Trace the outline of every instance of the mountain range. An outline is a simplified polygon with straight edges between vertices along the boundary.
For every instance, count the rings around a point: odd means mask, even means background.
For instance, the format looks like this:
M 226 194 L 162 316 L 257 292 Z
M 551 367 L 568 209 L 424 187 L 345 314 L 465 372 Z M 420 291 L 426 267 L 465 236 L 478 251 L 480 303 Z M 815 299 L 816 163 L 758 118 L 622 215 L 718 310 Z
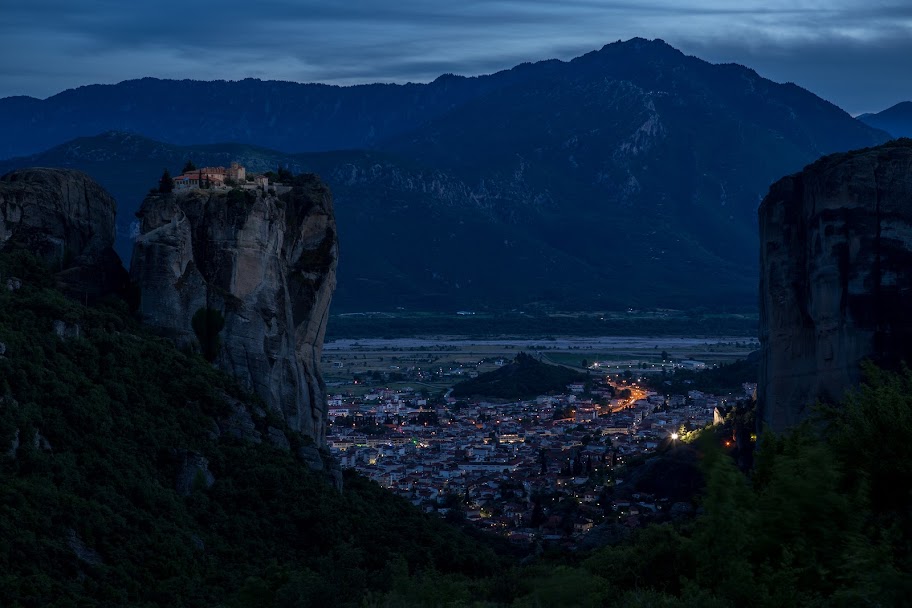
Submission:
M 868 113 L 860 115 L 856 118 L 874 128 L 880 129 L 889 133 L 895 137 L 912 137 L 912 101 L 904 101 L 882 111 L 877 113 Z
M 772 181 L 828 153 L 876 145 L 891 137 L 796 85 L 773 83 L 744 66 L 713 64 L 685 55 L 659 40 L 617 42 L 567 62 L 554 60 L 523 64 L 497 74 L 468 78 L 445 74 L 429 84 L 341 86 L 252 81 L 205 82 L 146 79 L 77 88 L 43 100 L 19 97 L 0 100 L 0 126 L 6 134 L 0 156 L 20 156 L 0 163 L 0 171 L 34 164 L 73 167 L 86 171 L 111 191 L 120 203 L 119 250 L 129 256 L 129 220 L 165 166 L 176 172 L 189 157 L 198 165 L 239 161 L 253 171 L 284 166 L 319 173 L 334 192 L 341 254 L 334 310 L 509 308 L 583 309 L 756 307 L 757 290 L 757 206 Z

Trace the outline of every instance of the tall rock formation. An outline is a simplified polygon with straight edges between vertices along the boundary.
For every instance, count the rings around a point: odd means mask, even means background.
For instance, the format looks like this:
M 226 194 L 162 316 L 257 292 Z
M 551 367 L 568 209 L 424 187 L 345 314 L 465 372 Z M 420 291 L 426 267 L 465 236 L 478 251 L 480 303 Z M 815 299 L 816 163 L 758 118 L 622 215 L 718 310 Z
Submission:
M 225 317 L 216 358 L 217 365 L 259 395 L 270 408 L 281 413 L 291 427 L 313 438 L 319 447 L 325 441 L 325 387 L 318 368 L 330 301 L 335 284 L 338 247 L 331 193 L 316 176 L 299 176 L 293 189 L 279 196 L 252 190 L 213 191 L 199 190 L 181 193 L 148 195 L 139 212 L 140 228 L 132 259 L 131 274 L 141 291 L 141 310 L 147 323 L 185 345 L 199 345 L 192 323 L 195 313 L 206 308 L 215 309 Z
M 833 402 L 841 398 L 846 389 L 860 380 L 860 362 L 867 358 L 888 367 L 902 360 L 912 363 L 912 155 L 912 140 L 904 139 L 873 148 L 824 157 L 797 174 L 783 178 L 773 185 L 759 208 L 761 247 L 760 312 L 761 368 L 758 394 L 760 423 L 780 432 L 807 417 L 815 401 Z
M 116 204 L 110 194 L 84 172 L 69 169 L 30 168 L 10 172 L 0 178 L 0 249 L 21 248 L 38 255 L 56 272 L 61 288 L 74 297 L 92 299 L 106 293 L 123 290 L 128 282 L 128 277 L 114 248 Z

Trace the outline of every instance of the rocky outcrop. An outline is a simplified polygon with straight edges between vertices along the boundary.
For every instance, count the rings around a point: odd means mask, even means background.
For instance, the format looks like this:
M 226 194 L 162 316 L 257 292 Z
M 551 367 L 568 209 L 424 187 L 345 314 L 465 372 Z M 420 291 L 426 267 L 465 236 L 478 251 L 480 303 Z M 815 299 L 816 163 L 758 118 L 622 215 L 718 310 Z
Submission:
M 316 176 L 298 177 L 294 188 L 280 197 L 253 190 L 212 191 L 200 190 L 182 193 L 149 195 L 137 214 L 140 224 L 130 271 L 141 292 L 141 311 L 147 323 L 186 346 L 195 348 L 199 343 L 191 321 L 197 312 L 208 308 L 219 311 L 225 320 L 213 358 L 216 364 L 262 398 L 268 407 L 281 413 L 291 428 L 313 438 L 317 445 L 324 445 L 325 389 L 318 367 L 331 296 L 334 288 L 338 249 L 331 193 Z
M 67 544 L 77 559 L 91 566 L 98 566 L 104 563 L 101 557 L 97 551 L 86 544 L 74 529 L 68 529 L 66 535 L 66 540 Z
M 912 361 L 912 207 L 912 140 L 906 139 L 867 149 L 824 157 L 796 174 L 777 181 L 758 209 L 761 241 L 760 318 L 761 361 L 758 391 L 758 423 L 779 432 L 807 418 L 815 401 L 836 402 L 848 388 L 860 380 L 860 362 L 867 358 L 889 367 L 901 360 Z
M 22 248 L 38 255 L 55 271 L 64 291 L 75 297 L 90 299 L 127 288 L 128 276 L 114 250 L 116 202 L 108 193 L 85 173 L 66 169 L 32 168 L 10 172 L 0 178 L 0 249 Z
M 208 467 L 209 463 L 208 459 L 199 454 L 182 449 L 178 455 L 179 463 L 175 489 L 182 496 L 190 496 L 194 491 L 210 489 L 216 480 Z

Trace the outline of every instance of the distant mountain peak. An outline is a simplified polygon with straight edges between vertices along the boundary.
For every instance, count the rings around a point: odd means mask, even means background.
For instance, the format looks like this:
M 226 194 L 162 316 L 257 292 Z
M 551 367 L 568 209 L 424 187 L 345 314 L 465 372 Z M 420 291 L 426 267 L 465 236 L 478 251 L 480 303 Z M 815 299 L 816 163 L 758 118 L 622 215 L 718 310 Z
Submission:
M 888 108 L 881 113 L 893 112 L 902 111 L 912 111 L 912 101 L 902 101 Z
M 870 113 L 859 115 L 856 119 L 872 127 L 883 130 L 889 133 L 894 137 L 912 137 L 912 101 L 902 101 L 878 113 Z
M 432 82 L 436 83 L 457 80 L 465 80 L 467 77 L 453 73 L 447 72 L 449 73 L 444 73 L 435 78 Z
M 615 42 L 604 45 L 598 52 L 611 52 L 617 50 L 626 50 L 630 49 L 641 52 L 645 51 L 652 52 L 671 52 L 678 55 L 683 55 L 685 54 L 662 39 L 650 39 L 639 37 L 635 37 L 627 40 L 619 40 Z

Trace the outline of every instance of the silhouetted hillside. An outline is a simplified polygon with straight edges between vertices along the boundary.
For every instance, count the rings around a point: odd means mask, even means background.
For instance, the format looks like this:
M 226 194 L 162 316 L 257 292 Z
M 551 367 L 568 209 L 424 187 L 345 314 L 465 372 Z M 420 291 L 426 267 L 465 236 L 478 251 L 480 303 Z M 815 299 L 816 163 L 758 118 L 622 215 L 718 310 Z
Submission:
M 505 399 L 523 399 L 554 392 L 566 392 L 567 385 L 574 382 L 582 382 L 586 380 L 586 375 L 561 366 L 546 364 L 525 353 L 520 353 L 513 362 L 493 371 L 481 374 L 476 378 L 463 381 L 453 387 L 453 396 L 458 397 L 478 396 Z

